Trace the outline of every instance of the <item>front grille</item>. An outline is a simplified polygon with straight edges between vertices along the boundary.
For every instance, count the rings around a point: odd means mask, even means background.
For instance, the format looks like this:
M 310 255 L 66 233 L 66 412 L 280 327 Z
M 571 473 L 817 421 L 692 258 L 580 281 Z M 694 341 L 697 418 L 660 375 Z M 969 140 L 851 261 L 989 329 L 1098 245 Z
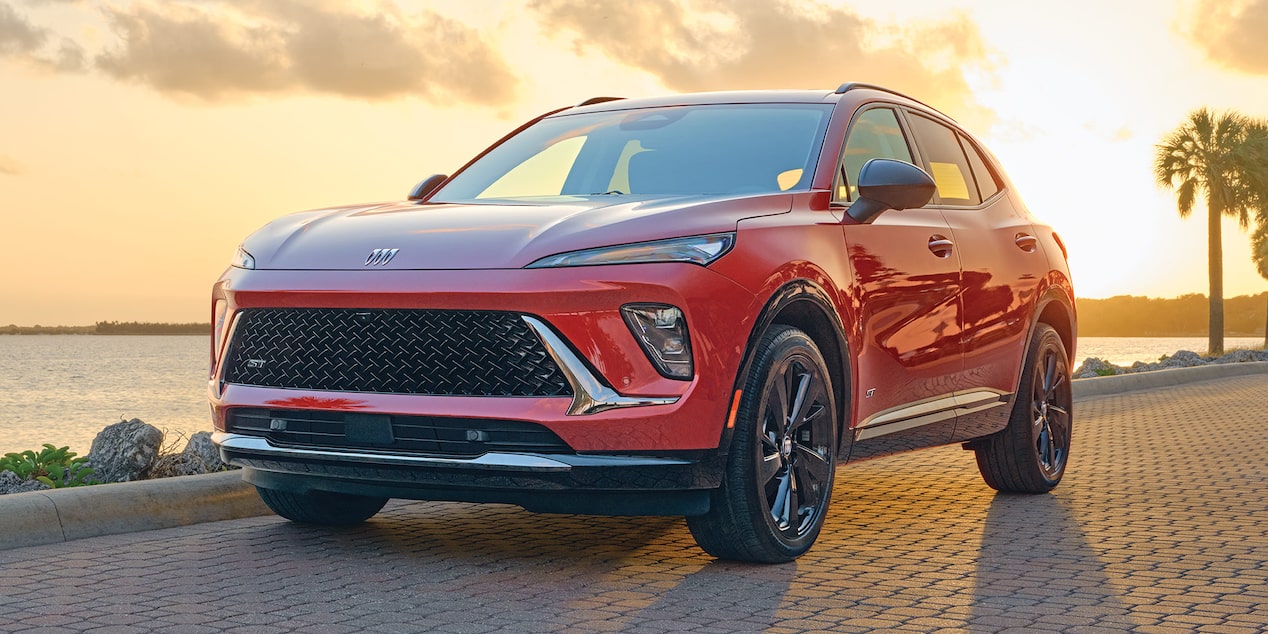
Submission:
M 571 448 L 553 432 L 541 425 L 522 421 L 394 415 L 378 415 L 325 411 L 249 409 L 231 409 L 227 415 L 228 432 L 264 437 L 274 444 L 302 448 L 333 448 L 388 451 L 396 453 L 455 456 L 476 456 L 490 452 L 571 453 Z
M 226 359 L 225 381 L 233 384 L 328 391 L 442 395 L 501 396 L 569 396 L 573 393 L 563 374 L 519 313 L 497 311 L 306 309 L 245 309 L 240 315 Z

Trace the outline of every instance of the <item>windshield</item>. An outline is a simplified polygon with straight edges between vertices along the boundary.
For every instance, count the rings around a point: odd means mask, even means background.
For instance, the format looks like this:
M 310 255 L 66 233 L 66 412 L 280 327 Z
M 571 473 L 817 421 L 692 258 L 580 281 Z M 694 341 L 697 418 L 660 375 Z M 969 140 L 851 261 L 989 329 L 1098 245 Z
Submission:
M 546 118 L 497 147 L 455 177 L 429 200 L 433 202 L 463 202 L 601 195 L 690 195 L 770 193 L 808 188 L 831 106 L 816 104 L 763 104 L 685 106 L 557 116 Z

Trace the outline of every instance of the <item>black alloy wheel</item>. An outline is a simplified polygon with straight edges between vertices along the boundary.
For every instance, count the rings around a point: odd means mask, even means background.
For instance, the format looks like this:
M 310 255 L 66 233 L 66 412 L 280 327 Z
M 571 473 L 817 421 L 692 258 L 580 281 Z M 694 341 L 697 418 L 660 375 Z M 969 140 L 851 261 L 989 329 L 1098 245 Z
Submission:
M 806 552 L 817 538 L 829 507 L 835 466 L 837 410 L 830 376 L 817 346 L 804 332 L 787 326 L 775 326 L 761 340 L 741 399 L 723 484 L 713 495 L 709 514 L 688 518 L 688 525 L 701 548 L 718 558 L 770 563 L 789 561 Z
M 984 479 L 991 487 L 1003 492 L 1041 493 L 1049 491 L 1059 483 L 1067 466 L 1071 444 L 1073 418 L 1069 363 L 1064 345 L 1056 331 L 1046 324 L 1038 324 L 1026 356 L 1026 370 L 1022 377 L 1008 426 L 1003 430 L 977 442 L 975 448 L 978 465 Z

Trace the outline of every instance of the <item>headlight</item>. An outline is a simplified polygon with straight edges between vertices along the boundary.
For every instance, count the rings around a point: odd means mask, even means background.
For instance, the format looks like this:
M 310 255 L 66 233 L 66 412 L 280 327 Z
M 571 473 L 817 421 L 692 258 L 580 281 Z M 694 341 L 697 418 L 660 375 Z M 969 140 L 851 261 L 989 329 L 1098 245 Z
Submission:
M 255 269 L 255 260 L 253 256 L 240 246 L 239 245 L 232 260 L 231 265 L 237 268 L 248 269 Z
M 690 340 L 684 316 L 681 310 L 674 306 L 658 304 L 628 304 L 621 307 L 621 312 L 629 328 L 659 372 L 667 378 L 690 380 L 694 374 Z
M 688 262 L 703 265 L 713 262 L 731 249 L 735 241 L 735 233 L 714 234 L 602 247 L 564 253 L 541 258 L 524 268 L 544 268 L 616 264 L 665 262 Z

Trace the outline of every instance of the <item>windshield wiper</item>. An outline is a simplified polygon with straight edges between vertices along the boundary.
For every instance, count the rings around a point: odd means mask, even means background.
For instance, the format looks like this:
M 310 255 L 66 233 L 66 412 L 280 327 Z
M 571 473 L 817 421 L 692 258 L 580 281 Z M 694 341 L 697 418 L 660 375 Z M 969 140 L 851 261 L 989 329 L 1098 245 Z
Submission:
M 622 195 L 627 195 L 626 192 L 614 189 L 604 192 L 600 192 L 588 194 L 591 196 Z

